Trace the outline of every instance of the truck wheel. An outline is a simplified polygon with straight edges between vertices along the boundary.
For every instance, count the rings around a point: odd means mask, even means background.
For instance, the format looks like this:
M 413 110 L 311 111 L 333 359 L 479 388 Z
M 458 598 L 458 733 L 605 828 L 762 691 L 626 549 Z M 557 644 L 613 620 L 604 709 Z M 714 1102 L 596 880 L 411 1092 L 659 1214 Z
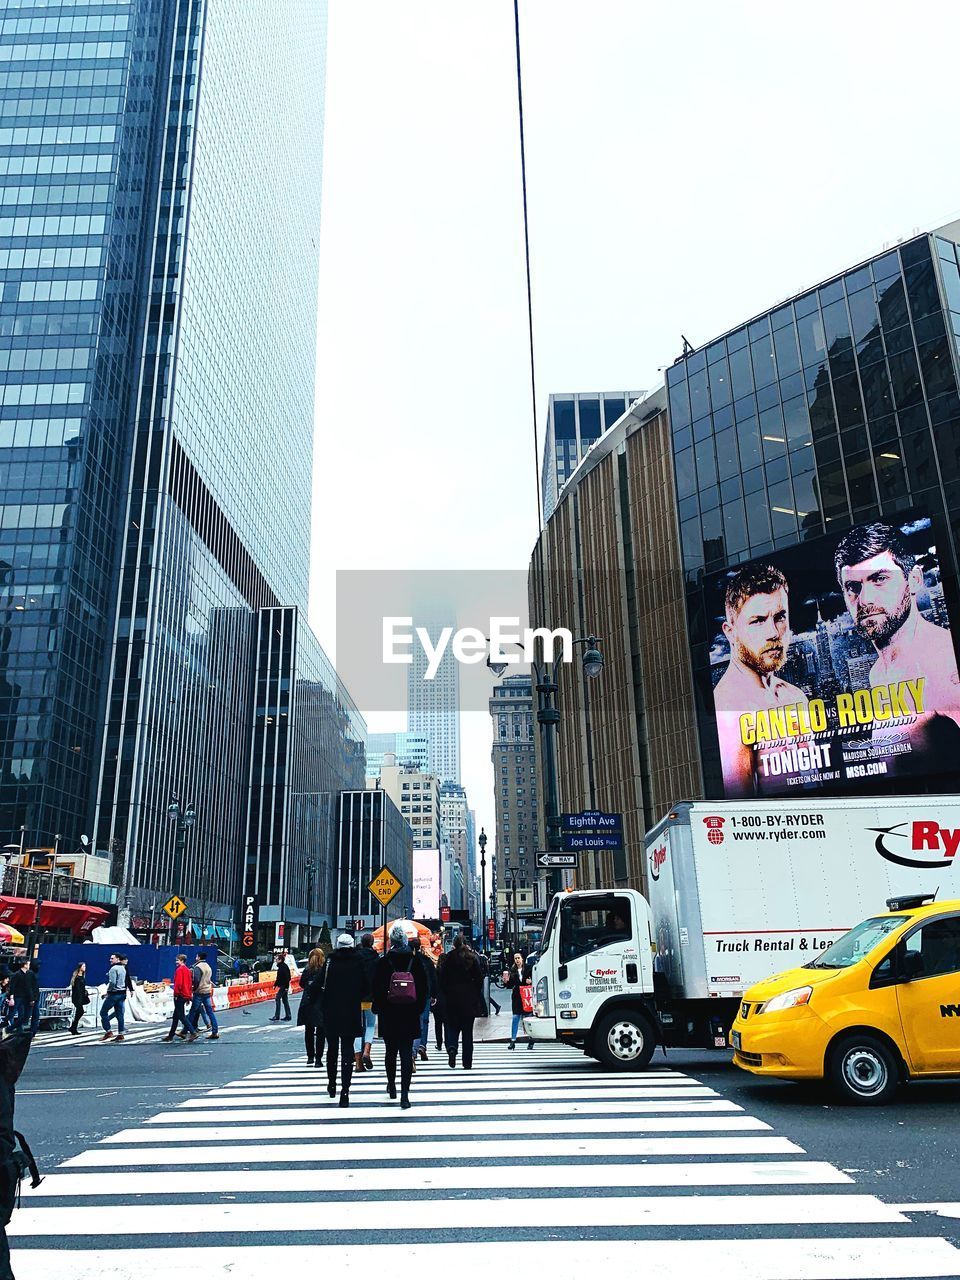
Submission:
M 629 1009 L 612 1011 L 601 1020 L 593 1039 L 593 1055 L 606 1067 L 618 1070 L 642 1070 L 649 1064 L 656 1046 L 653 1030 L 648 1020 L 641 1014 Z
M 845 1038 L 834 1049 L 831 1058 L 829 1075 L 833 1089 L 842 1101 L 856 1105 L 869 1105 L 882 1104 L 890 1100 L 900 1084 L 900 1068 L 895 1055 L 882 1040 L 865 1033 Z

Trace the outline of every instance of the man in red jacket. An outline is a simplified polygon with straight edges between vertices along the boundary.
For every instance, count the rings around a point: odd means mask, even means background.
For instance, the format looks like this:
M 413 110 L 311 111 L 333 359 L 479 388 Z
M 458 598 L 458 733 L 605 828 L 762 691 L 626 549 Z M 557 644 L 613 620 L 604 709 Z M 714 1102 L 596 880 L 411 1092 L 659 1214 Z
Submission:
M 176 957 L 176 965 L 173 990 L 174 998 L 174 1008 L 171 1025 L 168 1033 L 163 1039 L 168 1042 L 174 1039 L 178 1024 L 182 1024 L 184 1030 L 180 1032 L 180 1037 L 185 1038 L 187 1027 L 186 1007 L 188 1002 L 192 1001 L 193 994 L 192 979 L 186 956 L 181 954 Z

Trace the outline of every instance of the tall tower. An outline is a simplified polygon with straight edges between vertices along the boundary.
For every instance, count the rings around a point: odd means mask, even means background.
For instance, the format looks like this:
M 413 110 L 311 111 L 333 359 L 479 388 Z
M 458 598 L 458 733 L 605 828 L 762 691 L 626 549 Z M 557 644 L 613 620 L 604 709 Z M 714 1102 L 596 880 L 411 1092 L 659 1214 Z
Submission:
M 433 679 L 427 679 L 428 660 L 423 646 L 414 642 L 412 663 L 408 669 L 408 732 L 423 734 L 429 742 L 427 769 L 442 781 L 460 783 L 460 768 L 459 667 L 451 645 L 447 645 Z M 455 620 L 422 615 L 414 618 L 414 625 L 427 631 L 433 646 L 437 643 L 444 627 L 455 627 Z
M 311 766 L 323 750 L 362 786 L 359 718 L 304 623 L 309 575 L 316 308 L 326 22 L 325 1 L 127 0 L 90 6 L 90 17 L 69 0 L 0 2 L 5 69 L 0 79 L 0 246 L 5 342 L 0 358 L 0 484 L 6 477 L 22 514 L 0 524 L 0 739 L 13 747 L 0 772 L 0 828 L 28 827 L 30 843 L 47 844 L 56 832 L 73 848 L 83 831 L 118 856 L 125 885 L 156 885 L 223 899 L 239 892 L 251 865 L 265 899 L 286 897 L 289 792 L 326 794 L 339 780 Z M 182 884 L 174 885 L 174 843 L 167 811 L 171 794 L 194 803 L 198 816 Z M 257 851 L 243 853 L 252 826 Z

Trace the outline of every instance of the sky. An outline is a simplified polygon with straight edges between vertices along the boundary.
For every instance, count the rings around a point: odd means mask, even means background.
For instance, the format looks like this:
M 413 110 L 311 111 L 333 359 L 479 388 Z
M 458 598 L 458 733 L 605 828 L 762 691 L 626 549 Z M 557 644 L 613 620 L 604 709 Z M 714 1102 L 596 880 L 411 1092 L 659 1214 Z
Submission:
M 960 12 L 950 0 L 915 0 L 906 12 L 889 0 L 807 0 L 803 5 L 711 0 L 519 0 L 540 448 L 549 393 L 657 387 L 686 337 L 694 346 L 913 233 L 960 217 L 960 185 L 955 162 L 955 54 Z M 311 621 L 335 659 L 337 572 L 355 570 L 526 570 L 538 529 L 524 269 L 513 3 L 506 0 L 330 0 L 321 231 Z M 463 781 L 480 824 L 495 831 L 490 717 L 471 710 L 462 722 Z M 369 716 L 370 729 L 403 728 L 402 717 Z

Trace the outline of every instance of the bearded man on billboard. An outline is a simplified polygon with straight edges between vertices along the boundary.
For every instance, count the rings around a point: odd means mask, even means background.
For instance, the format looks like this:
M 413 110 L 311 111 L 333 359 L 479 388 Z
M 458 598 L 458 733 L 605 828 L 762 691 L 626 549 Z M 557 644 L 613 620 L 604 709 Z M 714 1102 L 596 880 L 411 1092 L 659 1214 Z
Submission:
M 893 725 L 878 721 L 873 728 L 873 741 L 904 739 L 910 742 L 910 753 L 892 758 L 898 772 L 936 772 L 955 759 L 960 748 L 960 683 L 950 630 L 925 619 L 918 610 L 917 597 L 924 585 L 922 571 L 899 529 L 880 522 L 851 529 L 839 542 L 833 557 L 837 576 L 850 615 L 859 632 L 873 644 L 877 657 L 868 675 L 871 689 L 898 688 L 905 681 L 920 689 L 921 702 L 908 724 Z

